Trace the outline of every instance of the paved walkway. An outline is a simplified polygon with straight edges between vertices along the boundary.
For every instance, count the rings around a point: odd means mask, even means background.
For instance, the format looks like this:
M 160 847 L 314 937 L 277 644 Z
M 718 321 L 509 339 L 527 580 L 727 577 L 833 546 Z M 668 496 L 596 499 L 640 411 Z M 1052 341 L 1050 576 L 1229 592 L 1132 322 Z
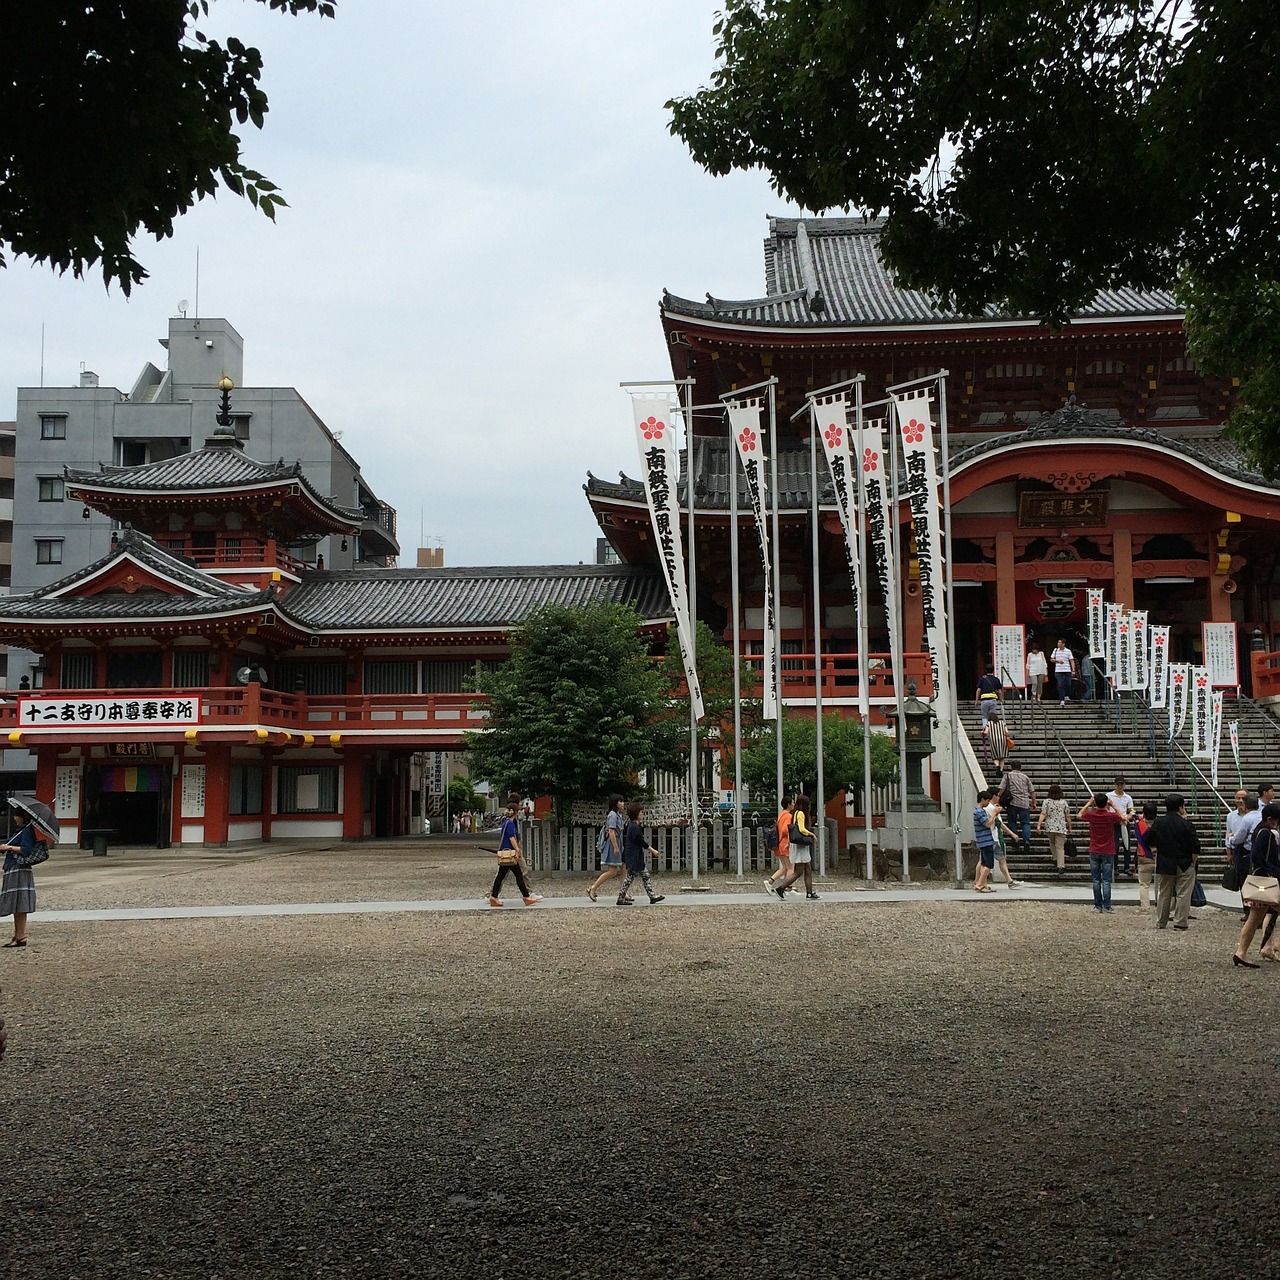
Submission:
M 902 886 L 825 891 L 816 904 L 797 896 L 779 904 L 761 889 L 756 893 L 676 892 L 668 895 L 660 907 L 681 909 L 728 906 L 782 910 L 818 909 L 831 904 L 877 905 L 890 903 L 951 902 L 982 906 L 1015 901 L 1093 904 L 1089 886 L 1029 884 L 1013 889 L 999 884 L 993 894 L 977 894 L 971 889 Z M 38 911 L 40 922 L 75 922 L 362 914 L 492 912 L 485 898 L 471 898 L 338 902 L 207 905 Z M 617 909 L 607 893 L 594 905 L 584 896 L 547 896 L 533 908 L 524 908 L 517 895 L 506 898 L 504 910 L 594 910 Z M 1240 895 L 1206 887 L 1210 907 L 1238 912 Z M 1113 902 L 1119 906 L 1137 906 L 1137 886 L 1123 883 L 1113 890 Z M 642 896 L 634 911 L 648 908 Z

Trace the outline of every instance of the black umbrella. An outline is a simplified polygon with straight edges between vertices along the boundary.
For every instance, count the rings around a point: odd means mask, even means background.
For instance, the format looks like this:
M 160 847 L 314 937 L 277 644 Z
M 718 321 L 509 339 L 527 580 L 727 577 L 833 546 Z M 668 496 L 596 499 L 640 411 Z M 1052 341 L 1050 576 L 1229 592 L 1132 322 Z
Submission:
M 14 796 L 10 796 L 8 801 L 11 806 L 27 814 L 37 829 L 41 831 L 56 843 L 60 837 L 60 824 L 49 806 L 37 800 Z

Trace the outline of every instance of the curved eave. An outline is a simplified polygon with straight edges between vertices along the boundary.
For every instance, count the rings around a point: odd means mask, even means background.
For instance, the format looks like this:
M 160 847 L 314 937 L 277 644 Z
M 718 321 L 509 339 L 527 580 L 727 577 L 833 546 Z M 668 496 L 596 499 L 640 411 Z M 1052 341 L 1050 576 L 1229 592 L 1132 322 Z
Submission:
M 82 480 L 69 481 L 66 490 L 68 498 L 82 502 L 112 517 L 121 512 L 158 506 L 226 509 L 269 501 L 300 528 L 352 535 L 359 531 L 363 517 L 357 513 L 347 514 L 326 503 L 299 476 L 260 484 L 163 488 L 151 488 L 96 484 Z
M 1280 489 L 1240 477 L 1228 476 L 1207 460 L 1172 450 L 1157 441 L 1138 438 L 1121 441 L 1111 437 L 1074 436 L 1059 438 L 1020 439 L 994 447 L 974 457 L 952 461 L 950 492 L 953 504 L 996 482 L 1027 476 L 1043 478 L 1057 466 L 1074 473 L 1100 469 L 1105 475 L 1126 475 L 1203 505 L 1233 511 L 1267 523 L 1280 522 Z M 1025 463 L 1034 454 L 1034 462 Z
M 1004 333 L 1021 334 L 1039 329 L 1049 336 L 1058 333 L 1035 318 L 984 317 L 910 318 L 859 323 L 818 319 L 808 322 L 786 321 L 773 318 L 756 318 L 727 310 L 714 310 L 703 304 L 668 296 L 659 308 L 665 328 L 694 327 L 722 335 L 737 333 L 756 341 L 766 337 L 774 341 L 828 339 L 882 334 L 897 337 L 935 337 L 939 334 L 977 334 L 988 336 Z M 1118 315 L 1088 315 L 1071 318 L 1063 328 L 1078 335 L 1095 327 L 1110 334 L 1118 330 L 1135 332 L 1147 328 L 1180 329 L 1184 322 L 1183 313 L 1168 311 Z M 753 300 L 739 306 L 760 305 Z
M 298 642 L 304 641 L 312 634 L 286 615 L 272 603 L 251 606 L 168 615 L 127 614 L 107 615 L 83 615 L 72 613 L 62 617 L 24 617 L 0 613 L 0 643 L 15 643 L 31 648 L 25 641 L 36 638 L 60 639 L 71 635 L 78 639 L 101 635 L 135 634 L 139 635 L 172 634 L 190 635 L 236 623 L 276 638 L 283 634 Z

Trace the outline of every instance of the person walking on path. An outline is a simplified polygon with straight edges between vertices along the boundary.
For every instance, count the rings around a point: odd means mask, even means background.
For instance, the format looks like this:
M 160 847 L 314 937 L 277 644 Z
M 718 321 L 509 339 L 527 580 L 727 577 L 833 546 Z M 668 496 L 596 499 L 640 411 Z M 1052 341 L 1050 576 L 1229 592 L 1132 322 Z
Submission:
M 993 831 L 995 838 L 995 846 L 994 855 L 996 864 L 1010 889 L 1022 887 L 1021 882 L 1013 879 L 1009 866 L 1007 856 L 1007 842 L 1011 840 L 1016 843 L 1022 843 L 1019 835 L 1008 826 L 1003 817 L 1004 808 L 999 789 L 992 788 L 987 809 L 995 811 L 996 821 Z
M 1039 642 L 1034 639 L 1030 642 L 1026 658 L 1026 672 L 1028 683 L 1028 695 L 1038 702 L 1043 700 L 1044 683 L 1047 673 L 1047 660 Z
M 1058 876 L 1063 877 L 1065 870 L 1065 844 L 1071 830 L 1071 816 L 1061 786 L 1055 783 L 1049 787 L 1048 796 L 1042 803 L 1036 829 L 1036 834 L 1046 833 L 1050 851 L 1055 860 Z
M 1195 872 L 1195 864 L 1200 852 L 1199 838 L 1195 828 L 1187 818 L 1184 799 L 1180 794 L 1174 793 L 1165 798 L 1165 813 L 1153 822 L 1146 833 L 1146 842 L 1155 854 L 1155 868 L 1157 891 L 1157 928 L 1165 929 L 1169 918 L 1172 898 L 1176 895 L 1177 901 L 1174 929 L 1187 930 Z
M 651 904 L 656 904 L 665 899 L 665 895 L 656 893 L 647 866 L 646 857 L 649 852 L 657 856 L 657 850 L 647 845 L 641 821 L 643 807 L 640 801 L 633 801 L 626 809 L 628 821 L 624 830 L 623 855 L 626 874 L 616 902 L 618 906 L 633 906 L 635 901 L 628 896 L 628 892 L 636 876 L 640 876 Z
M 1060 637 L 1057 645 L 1051 655 L 1060 703 L 1064 707 L 1071 696 L 1072 684 L 1075 672 L 1075 658 L 1065 639 Z
M 36 847 L 36 830 L 27 813 L 20 809 L 14 809 L 14 816 L 18 826 L 6 844 L 0 846 L 5 855 L 3 865 L 3 880 L 0 884 L 0 917 L 12 915 L 14 920 L 14 934 L 11 941 L 3 945 L 7 948 L 23 948 L 27 946 L 27 918 L 36 908 L 34 873 L 30 865 L 21 865 L 34 854 Z
M 1264 806 L 1259 824 L 1255 832 L 1251 849 L 1251 873 L 1255 876 L 1280 878 L 1280 805 L 1274 803 Z M 1271 909 L 1271 904 L 1257 901 L 1248 901 L 1249 913 L 1242 926 L 1237 945 L 1232 957 L 1234 966 L 1256 968 L 1261 967 L 1247 958 L 1253 936 Z M 1270 958 L 1275 956 L 1264 943 L 1263 954 Z
M 1136 860 L 1140 907 L 1144 909 L 1153 904 L 1154 895 L 1155 855 L 1147 839 L 1150 827 L 1158 816 L 1158 805 L 1152 801 L 1144 803 L 1142 815 L 1135 824 Z
M 1024 845 L 1029 845 L 1031 838 L 1031 811 L 1037 802 L 1034 785 L 1022 769 L 1018 760 L 1011 757 L 1006 760 L 1004 777 L 1000 793 L 1006 797 L 1004 801 L 1011 825 Z
M 776 890 L 777 882 L 788 877 L 792 871 L 790 832 L 796 801 L 794 795 L 786 795 L 776 821 L 777 844 L 774 853 L 779 865 L 765 882 L 766 891 L 771 893 Z
M 820 898 L 813 888 L 812 869 L 812 853 L 815 843 L 814 837 L 807 824 L 812 803 L 807 796 L 800 795 L 796 797 L 790 833 L 790 856 L 793 869 L 785 879 L 773 888 L 779 898 L 785 900 L 786 892 L 796 880 L 803 876 L 807 900 L 812 900 Z
M 597 901 L 598 892 L 609 880 L 623 876 L 623 839 L 626 823 L 623 796 L 615 794 L 609 798 L 609 809 L 604 826 L 604 846 L 601 857 L 602 872 L 588 889 L 587 894 L 593 903 Z
M 993 794 L 989 788 L 978 793 L 972 817 L 978 854 L 978 860 L 975 870 L 974 890 L 981 893 L 994 892 L 988 882 L 995 865 L 995 829 L 998 818 L 998 803 L 993 813 L 987 806 Z
M 1123 821 L 1122 817 L 1110 804 L 1105 793 L 1096 793 L 1081 809 L 1077 816 L 1090 829 L 1089 854 L 1095 911 L 1110 913 L 1115 859 L 1115 826 Z
M 530 892 L 521 866 L 522 854 L 515 817 L 519 803 L 518 798 L 509 797 L 500 833 L 497 852 L 498 868 L 488 899 L 488 906 L 498 908 L 504 905 L 499 895 L 506 876 L 513 873 L 525 906 L 531 906 L 542 900 L 541 896 Z
M 1117 861 L 1116 874 L 1131 875 L 1131 848 L 1132 844 L 1131 825 L 1135 818 L 1135 806 L 1133 797 L 1125 791 L 1125 778 L 1117 774 L 1113 791 L 1107 793 L 1107 799 L 1112 805 L 1125 819 L 1125 823 L 1116 828 L 1115 835 Z
M 1241 885 L 1250 872 L 1253 835 L 1261 821 L 1262 809 L 1259 793 L 1246 790 L 1237 793 L 1237 811 L 1227 814 L 1228 854 L 1231 864 L 1236 871 Z M 1242 920 L 1248 917 L 1248 909 L 1242 899 Z
M 995 673 L 993 664 L 988 663 L 978 682 L 975 694 L 975 705 L 981 710 L 983 726 L 985 726 L 993 713 L 998 712 L 1003 698 L 1003 685 L 1001 679 Z

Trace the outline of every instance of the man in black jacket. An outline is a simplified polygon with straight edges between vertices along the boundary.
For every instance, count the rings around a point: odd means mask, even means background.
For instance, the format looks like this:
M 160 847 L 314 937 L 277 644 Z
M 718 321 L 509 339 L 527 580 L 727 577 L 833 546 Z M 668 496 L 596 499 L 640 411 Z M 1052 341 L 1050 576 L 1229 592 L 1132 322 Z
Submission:
M 1155 875 L 1157 887 L 1157 928 L 1165 929 L 1170 912 L 1171 899 L 1176 892 L 1177 906 L 1174 928 L 1186 931 L 1192 890 L 1195 878 L 1195 863 L 1201 850 L 1196 829 L 1187 818 L 1184 799 L 1180 794 L 1169 794 L 1165 800 L 1165 813 L 1152 824 L 1147 833 L 1147 843 L 1156 853 Z

